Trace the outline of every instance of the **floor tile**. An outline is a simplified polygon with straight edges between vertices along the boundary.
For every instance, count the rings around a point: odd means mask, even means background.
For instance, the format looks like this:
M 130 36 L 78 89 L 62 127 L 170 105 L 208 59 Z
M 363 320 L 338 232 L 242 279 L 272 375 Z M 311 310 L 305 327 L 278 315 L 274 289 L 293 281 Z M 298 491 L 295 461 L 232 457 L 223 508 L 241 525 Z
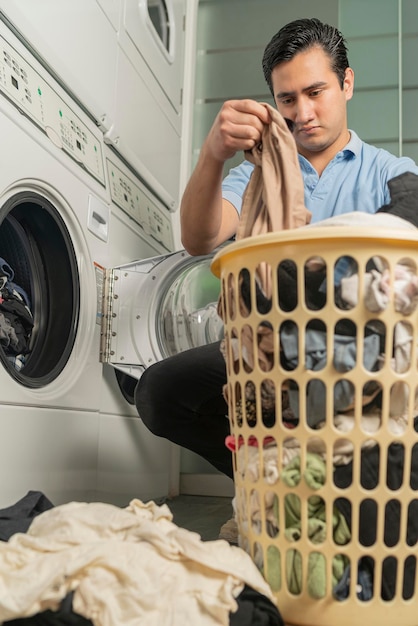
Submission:
M 219 539 L 218 538 L 220 528 L 233 514 L 231 498 L 221 497 L 193 496 L 189 495 L 181 495 L 174 498 L 164 501 L 170 509 L 173 515 L 173 522 L 179 526 L 198 533 L 204 541 Z

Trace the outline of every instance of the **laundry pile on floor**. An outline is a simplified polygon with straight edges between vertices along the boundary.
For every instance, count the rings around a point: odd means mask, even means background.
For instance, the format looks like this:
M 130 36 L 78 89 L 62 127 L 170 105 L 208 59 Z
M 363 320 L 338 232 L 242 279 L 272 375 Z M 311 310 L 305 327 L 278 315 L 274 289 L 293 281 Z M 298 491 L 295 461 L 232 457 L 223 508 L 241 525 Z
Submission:
M 41 492 L 30 492 L 21 500 L 0 513 L 0 622 L 12 626 L 88 626 L 140 626 L 184 626 L 189 623 L 204 626 L 284 626 L 270 589 L 253 562 L 244 551 L 221 540 L 203 542 L 197 534 L 178 527 L 172 521 L 172 515 L 167 505 L 158 506 L 153 502 L 144 503 L 135 498 L 125 509 L 99 502 L 93 503 L 73 502 L 55 507 Z
M 33 318 L 30 306 L 30 301 L 27 294 L 21 286 L 14 282 L 14 270 L 5 259 L 0 257 L 0 344 L 9 362 L 19 371 L 24 365 L 26 356 L 29 350 L 30 342 L 33 326 Z

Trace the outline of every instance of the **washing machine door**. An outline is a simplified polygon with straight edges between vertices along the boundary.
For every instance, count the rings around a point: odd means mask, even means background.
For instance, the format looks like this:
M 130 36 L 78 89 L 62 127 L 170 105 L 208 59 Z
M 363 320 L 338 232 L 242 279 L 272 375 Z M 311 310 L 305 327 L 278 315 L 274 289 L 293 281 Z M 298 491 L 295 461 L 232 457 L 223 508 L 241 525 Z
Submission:
M 112 365 L 129 376 L 139 379 L 144 370 L 154 362 L 188 349 L 220 340 L 223 336 L 223 323 L 217 312 L 217 303 L 220 291 L 220 281 L 210 271 L 210 264 L 215 253 L 205 256 L 193 257 L 183 251 L 138 261 L 107 270 L 103 299 L 104 303 L 101 361 Z
M 186 13 L 186 5 L 185 0 L 126 0 L 123 25 L 129 39 L 150 69 L 154 78 L 158 83 L 177 113 L 181 106 L 181 90 L 183 69 L 184 31 L 184 21 Z
M 68 229 L 57 208 L 45 197 L 30 189 L 14 193 L 0 208 L 0 363 L 13 379 L 28 389 L 41 388 L 53 382 L 60 374 L 69 361 L 76 337 L 79 320 L 80 296 L 80 283 L 76 255 Z

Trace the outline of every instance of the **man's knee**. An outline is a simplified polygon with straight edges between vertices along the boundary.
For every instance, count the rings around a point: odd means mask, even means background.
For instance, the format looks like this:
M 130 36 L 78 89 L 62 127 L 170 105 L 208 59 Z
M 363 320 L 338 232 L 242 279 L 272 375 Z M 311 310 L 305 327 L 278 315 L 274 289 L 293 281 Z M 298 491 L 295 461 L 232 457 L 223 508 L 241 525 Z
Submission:
M 162 401 L 165 397 L 162 391 L 163 386 L 159 372 L 158 362 L 145 370 L 138 382 L 135 391 L 135 403 L 139 416 L 150 431 L 159 436 L 164 436 L 163 420 L 166 413 L 162 405 Z

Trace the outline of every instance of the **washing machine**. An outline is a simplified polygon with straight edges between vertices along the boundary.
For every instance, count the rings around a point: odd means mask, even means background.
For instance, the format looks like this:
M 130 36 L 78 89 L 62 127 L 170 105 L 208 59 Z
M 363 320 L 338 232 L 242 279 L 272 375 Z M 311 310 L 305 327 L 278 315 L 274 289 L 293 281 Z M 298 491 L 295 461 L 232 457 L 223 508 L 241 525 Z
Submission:
M 121 153 L 153 187 L 170 209 L 174 211 L 178 208 L 180 193 L 180 182 L 182 151 L 182 121 L 183 97 L 185 92 L 184 73 L 186 37 L 195 30 L 192 13 L 187 11 L 187 0 L 124 0 L 118 40 L 119 50 L 117 79 L 115 93 L 115 116 L 112 126 L 105 132 L 105 139 L 117 148 Z M 129 95 L 125 90 L 129 84 Z
M 223 335 L 223 326 L 216 310 L 220 287 L 219 280 L 211 273 L 210 266 L 213 255 L 192 257 L 183 250 L 174 251 L 172 216 L 165 205 L 144 186 L 136 175 L 109 147 L 104 146 L 105 160 L 111 198 L 110 241 L 124 241 L 124 246 L 109 245 L 109 265 L 106 270 L 104 283 L 100 359 L 103 364 L 103 384 L 101 392 L 98 485 L 102 497 L 122 505 L 132 493 L 150 494 L 151 487 L 161 493 L 175 495 L 179 476 L 179 450 L 165 439 L 159 439 L 160 455 L 155 455 L 155 438 L 142 424 L 134 404 L 134 391 L 138 380 L 147 367 L 159 360 L 187 349 L 220 339 Z M 124 449 L 124 455 L 117 455 L 114 451 Z
M 220 285 L 210 272 L 211 257 L 193 258 L 176 248 L 171 201 L 156 191 L 157 184 L 123 155 L 114 142 L 106 141 L 106 129 L 60 77 L 51 73 L 44 59 L 3 14 L 0 24 L 0 125 L 6 150 L 0 176 L 0 256 L 4 274 L 28 314 L 26 344 L 19 354 L 3 342 L 0 346 L 0 414 L 3 426 L 0 506 L 10 504 L 30 489 L 40 489 L 56 504 L 73 499 L 98 499 L 124 505 L 133 497 L 152 499 L 167 496 L 172 478 L 171 445 L 145 430 L 133 404 L 133 388 L 146 367 L 165 356 L 218 338 L 222 332 L 215 310 Z M 120 3 L 110 0 L 88 1 L 82 7 L 98 7 L 116 34 Z M 30 7 L 29 3 L 1 2 L 0 9 Z M 82 95 L 86 83 L 80 72 L 78 86 Z M 149 100 L 145 108 L 152 116 L 154 104 Z M 53 48 L 57 44 L 43 35 Z M 63 32 L 71 29 L 69 20 Z M 47 2 L 38 4 L 40 12 Z
M 107 327 L 108 276 L 114 272 L 113 265 L 147 257 L 166 259 L 174 249 L 170 211 L 103 141 L 102 132 L 45 70 L 6 26 L 0 21 L 0 128 L 5 148 L 0 177 L 0 416 L 2 425 L 0 506 L 8 506 L 31 489 L 41 490 L 56 504 L 74 499 L 91 500 L 99 499 L 126 505 L 130 498 L 154 499 L 168 495 L 170 474 L 169 443 L 152 435 L 143 426 L 132 405 L 126 380 L 132 381 L 131 371 L 110 379 L 110 366 L 105 365 L 103 329 Z
M 0 124 L 3 160 L 0 170 L 0 228 L 1 286 L 0 317 L 2 332 L 0 347 L 0 414 L 2 426 L 0 504 L 8 505 L 31 489 L 41 489 L 56 503 L 80 497 L 93 497 L 96 489 L 97 449 L 102 368 L 97 358 L 101 332 L 101 288 L 107 263 L 110 212 L 105 170 L 102 134 L 93 122 L 80 111 L 28 53 L 19 40 L 0 22 Z
M 184 91 L 184 73 L 186 38 L 194 37 L 196 26 L 196 11 L 194 7 L 187 20 L 188 7 L 196 0 L 67 0 L 59 2 L 52 0 L 39 0 L 35 3 L 24 0 L 0 0 L 0 15 L 30 47 L 32 51 L 92 117 L 103 131 L 105 140 L 133 167 L 146 185 L 150 186 L 170 210 L 176 211 L 179 202 L 182 152 L 182 115 Z

